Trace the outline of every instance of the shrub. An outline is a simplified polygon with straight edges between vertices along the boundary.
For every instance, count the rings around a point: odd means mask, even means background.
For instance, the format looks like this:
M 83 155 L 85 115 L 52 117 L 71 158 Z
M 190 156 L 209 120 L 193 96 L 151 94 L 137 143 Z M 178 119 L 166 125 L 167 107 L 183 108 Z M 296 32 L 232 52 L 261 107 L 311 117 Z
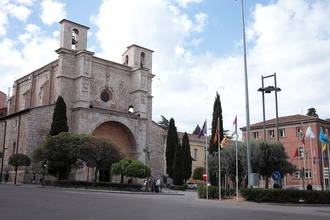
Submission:
M 95 182 L 75 181 L 63 181 L 59 180 L 55 181 L 51 181 L 47 180 L 49 181 L 44 181 L 44 185 L 51 186 L 61 187 L 76 188 L 80 188 L 99 189 L 118 190 L 135 191 L 136 191 L 140 190 L 143 186 L 140 184 L 123 184 L 119 183 L 99 182 Z
M 217 186 L 209 186 L 208 189 L 208 198 L 211 199 L 218 199 L 219 197 L 219 187 Z M 235 193 L 235 189 L 222 188 L 221 191 L 221 196 L 224 198 L 228 196 L 233 196 Z M 205 199 L 206 197 L 206 187 L 202 185 L 199 185 L 197 189 L 199 198 Z
M 262 202 L 288 203 L 301 203 L 299 202 L 308 203 L 330 204 L 330 191 L 318 191 L 304 190 L 282 189 L 255 189 L 245 188 L 240 191 L 242 195 L 245 199 L 249 201 Z

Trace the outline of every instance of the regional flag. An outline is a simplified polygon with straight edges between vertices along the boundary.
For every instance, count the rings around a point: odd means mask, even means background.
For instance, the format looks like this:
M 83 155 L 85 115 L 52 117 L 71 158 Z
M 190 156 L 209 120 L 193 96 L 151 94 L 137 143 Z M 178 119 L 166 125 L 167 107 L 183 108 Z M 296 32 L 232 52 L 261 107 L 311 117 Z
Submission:
M 298 149 L 299 148 L 297 148 L 293 155 L 293 158 L 295 158 L 299 156 Z
M 200 136 L 205 136 L 207 133 L 207 122 L 206 119 L 201 130 L 199 134 L 198 133 L 198 138 L 202 137 Z
M 234 133 L 232 134 L 237 134 L 237 114 L 233 122 L 234 127 L 235 125 Z
M 313 131 L 309 125 L 306 131 L 305 137 L 306 135 L 306 137 L 315 138 L 315 135 Z
M 322 143 L 322 150 L 324 153 L 325 149 L 326 151 L 327 145 L 326 143 Z
M 323 129 L 321 126 L 320 132 L 319 139 L 322 144 L 322 151 L 325 151 L 328 143 L 329 143 L 328 137 L 326 135 L 323 131 Z

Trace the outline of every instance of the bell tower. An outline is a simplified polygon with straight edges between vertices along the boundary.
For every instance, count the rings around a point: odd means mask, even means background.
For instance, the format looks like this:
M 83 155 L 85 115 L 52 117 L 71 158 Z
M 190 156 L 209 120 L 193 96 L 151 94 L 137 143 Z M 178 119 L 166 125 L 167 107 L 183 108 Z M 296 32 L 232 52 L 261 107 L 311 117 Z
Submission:
M 62 48 L 75 50 L 79 51 L 80 50 L 86 50 L 87 48 L 87 34 L 89 27 L 80 24 L 64 19 L 59 22 L 61 24 L 60 41 L 60 47 Z

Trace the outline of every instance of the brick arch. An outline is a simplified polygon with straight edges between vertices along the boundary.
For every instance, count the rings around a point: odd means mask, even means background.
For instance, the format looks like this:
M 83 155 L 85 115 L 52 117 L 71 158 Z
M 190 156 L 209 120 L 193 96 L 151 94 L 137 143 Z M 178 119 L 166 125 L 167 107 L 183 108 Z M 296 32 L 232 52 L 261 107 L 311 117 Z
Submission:
M 134 136 L 128 127 L 121 123 L 116 121 L 106 121 L 108 122 L 104 122 L 96 127 L 92 133 L 93 136 L 97 136 L 105 138 L 109 140 L 117 146 L 119 151 L 125 156 L 127 156 L 132 159 L 137 159 L 136 142 Z

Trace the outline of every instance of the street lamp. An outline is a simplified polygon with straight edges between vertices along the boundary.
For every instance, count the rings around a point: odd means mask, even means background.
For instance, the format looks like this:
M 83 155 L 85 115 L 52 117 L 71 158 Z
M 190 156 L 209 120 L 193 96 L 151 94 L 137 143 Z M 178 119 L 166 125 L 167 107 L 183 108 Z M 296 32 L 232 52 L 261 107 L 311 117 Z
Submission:
M 262 92 L 262 96 L 263 114 L 263 126 L 264 140 L 266 140 L 266 133 L 265 114 L 265 104 L 264 95 L 265 93 L 269 94 L 273 91 L 275 92 L 275 96 L 276 120 L 277 141 L 279 141 L 279 130 L 278 111 L 278 105 L 277 92 L 281 91 L 281 89 L 277 87 L 276 73 L 274 73 L 274 74 L 266 76 L 261 76 L 262 85 L 263 86 L 256 91 Z M 264 87 L 264 79 L 269 78 L 271 77 L 274 77 L 274 86 L 270 86 Z

